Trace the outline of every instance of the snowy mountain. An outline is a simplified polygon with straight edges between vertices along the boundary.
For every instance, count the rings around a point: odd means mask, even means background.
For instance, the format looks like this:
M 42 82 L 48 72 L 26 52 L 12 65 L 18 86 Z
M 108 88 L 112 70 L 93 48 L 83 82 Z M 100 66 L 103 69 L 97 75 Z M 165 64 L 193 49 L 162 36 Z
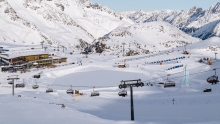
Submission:
M 189 10 L 180 10 L 182 11 L 168 10 L 159 11 L 147 12 L 142 11 L 134 12 L 125 12 L 121 13 L 121 15 L 129 18 L 135 22 L 138 23 L 142 23 L 156 21 L 164 21 L 169 23 L 173 25 L 187 33 L 193 35 L 191 36 L 197 37 L 203 39 L 207 39 L 214 36 L 220 36 L 219 30 L 220 10 L 220 2 L 213 5 L 207 10 L 203 10 L 203 9 L 198 7 L 194 7 Z
M 96 4 L 91 3 L 87 0 L 15 0 L 0 0 L 0 25 L 1 23 L 0 32 L 0 37 L 3 42 L 24 45 L 38 44 L 43 41 L 47 44 L 55 46 L 59 46 L 63 45 L 69 48 L 75 48 L 84 47 L 80 44 L 91 44 L 96 38 L 101 37 L 119 26 L 125 26 L 134 23 L 128 19 L 124 19 L 118 14 L 112 11 L 106 7 Z
M 103 37 L 97 40 L 104 49 L 105 52 L 109 52 L 113 54 L 118 54 L 116 55 L 122 54 L 124 46 L 124 50 L 125 48 L 124 54 L 128 56 L 133 55 L 137 55 L 158 52 L 182 46 L 186 44 L 189 44 L 194 43 L 199 41 L 199 39 L 191 37 L 191 36 L 181 31 L 177 28 L 176 27 L 164 22 L 152 22 L 148 23 L 144 23 L 136 24 L 126 27 L 119 27 Z

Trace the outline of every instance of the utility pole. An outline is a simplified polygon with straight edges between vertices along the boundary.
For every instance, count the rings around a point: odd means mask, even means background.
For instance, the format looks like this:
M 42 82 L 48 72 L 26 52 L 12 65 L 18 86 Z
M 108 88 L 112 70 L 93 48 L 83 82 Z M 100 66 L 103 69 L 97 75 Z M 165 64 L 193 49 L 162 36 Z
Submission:
M 138 86 L 143 87 L 144 85 L 144 83 L 140 81 L 142 80 L 140 79 L 136 80 L 122 80 L 120 85 L 119 86 L 120 89 L 125 88 L 127 88 L 128 85 L 130 88 L 130 100 L 131 104 L 130 102 L 131 108 L 131 121 L 134 121 L 134 111 L 133 96 L 133 87 L 140 87 Z M 137 82 L 135 83 L 125 84 L 127 83 L 125 82 Z
M 9 75 L 7 80 L 12 80 L 8 83 L 11 84 L 12 84 L 12 95 L 14 95 L 14 80 L 18 80 L 18 78 L 19 80 L 18 75 L 13 75 L 17 77 L 10 77 Z

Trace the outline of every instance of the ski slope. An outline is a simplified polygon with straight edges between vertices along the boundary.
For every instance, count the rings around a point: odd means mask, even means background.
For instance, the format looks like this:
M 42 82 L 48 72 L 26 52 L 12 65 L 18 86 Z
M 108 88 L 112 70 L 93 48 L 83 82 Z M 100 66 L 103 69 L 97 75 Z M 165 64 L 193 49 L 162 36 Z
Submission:
M 220 58 L 219 47 L 216 51 L 206 48 L 210 46 L 214 47 L 219 46 L 219 38 L 213 38 L 208 40 L 190 44 L 187 45 L 187 49 L 192 55 L 186 55 L 182 54 L 183 47 L 161 51 L 166 54 L 158 53 L 119 58 L 115 55 L 103 54 L 89 54 L 87 59 L 82 57 L 84 56 L 77 51 L 70 55 L 70 49 L 54 53 L 68 57 L 67 63 L 55 68 L 33 69 L 27 73 L 16 73 L 0 72 L 0 123 L 12 124 L 17 123 L 30 123 L 34 124 L 45 123 L 53 123 L 58 124 L 63 123 L 67 124 L 72 123 L 77 123 L 81 124 L 90 123 L 122 124 L 126 123 L 137 124 L 155 124 L 174 124 L 178 123 L 197 124 L 217 124 L 220 122 L 219 115 L 220 113 L 218 109 L 219 105 L 220 88 L 220 84 L 212 85 L 207 83 L 206 80 L 209 76 L 215 75 L 212 69 L 216 68 L 218 77 L 220 73 Z M 133 80 L 140 79 L 145 83 L 150 83 L 154 86 L 148 86 L 133 88 L 135 121 L 130 121 L 130 88 L 126 89 L 129 94 L 125 97 L 119 97 L 117 93 L 123 89 L 117 88 L 121 80 Z M 15 95 L 11 96 L 12 88 L 8 83 L 7 76 L 18 75 L 19 79 L 15 84 L 25 82 L 26 88 L 15 88 Z M 168 70 L 166 69 L 181 64 L 189 68 L 190 85 L 189 87 L 182 86 L 183 74 L 183 68 L 179 68 Z M 156 83 L 161 82 L 165 82 L 168 74 L 170 73 L 169 80 L 175 81 L 177 87 L 164 88 Z M 79 96 L 66 94 L 66 90 L 70 88 L 71 84 L 74 90 L 78 90 L 85 95 Z M 185 56 L 186 58 L 163 63 L 162 65 L 149 63 L 151 62 L 181 57 Z M 196 61 L 204 57 L 208 57 L 213 59 L 213 65 L 207 65 L 207 63 L 200 63 Z M 118 63 L 125 63 L 130 66 L 127 68 L 117 68 Z M 93 86 L 95 91 L 99 91 L 100 96 L 92 97 L 90 95 L 93 90 Z M 52 93 L 45 93 L 47 88 L 52 88 L 56 91 Z M 35 79 L 31 76 L 41 73 L 41 79 Z M 204 88 L 211 88 L 213 92 L 203 93 Z M 39 89 L 31 89 L 35 82 L 39 85 Z M 9 49 L 13 45 L 7 44 L 3 45 Z M 214 52 L 218 53 L 216 61 L 214 58 Z M 14 46 L 12 48 L 23 49 L 21 46 Z M 52 52 L 54 47 L 49 47 L 48 51 Z M 40 46 L 31 45 L 31 47 L 39 48 Z M 61 104 L 65 104 L 65 108 L 61 108 Z M 73 60 L 76 64 L 69 65 Z M 81 60 L 82 65 L 78 65 Z

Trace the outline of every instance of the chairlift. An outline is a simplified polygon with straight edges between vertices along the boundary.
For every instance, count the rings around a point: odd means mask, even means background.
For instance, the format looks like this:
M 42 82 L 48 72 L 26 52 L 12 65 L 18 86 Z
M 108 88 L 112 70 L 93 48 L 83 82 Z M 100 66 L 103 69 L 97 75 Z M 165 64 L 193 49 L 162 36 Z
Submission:
M 31 87 L 34 89 L 38 89 L 39 87 L 39 85 L 37 85 L 36 79 L 35 82 L 36 84 Z
M 93 92 L 91 92 L 91 97 L 94 96 L 99 96 L 100 95 L 98 91 L 94 91 L 95 86 L 94 88 L 93 86 Z
M 175 87 L 175 82 L 173 81 L 166 81 L 164 85 L 164 88 L 169 87 Z
M 169 76 L 171 75 L 167 75 L 167 80 L 164 85 L 164 88 L 169 87 L 175 87 L 175 82 L 170 80 L 168 80 L 168 76 Z
M 23 83 L 21 84 L 16 84 L 15 87 L 18 88 L 24 88 L 25 86 L 25 84 Z
M 39 85 L 33 85 L 32 88 L 34 89 L 38 89 L 39 87 Z
M 207 89 L 203 90 L 203 92 L 211 92 L 212 91 L 210 87 L 210 89 L 205 88 Z
M 14 82 L 10 81 L 7 83 L 12 85 L 13 83 Z
M 51 88 L 47 88 L 46 91 L 46 93 L 53 92 L 53 89 Z
M 215 75 L 211 76 L 207 78 L 207 82 L 213 84 L 217 84 L 219 82 L 218 77 L 216 74 L 216 69 L 212 69 L 215 71 Z
M 66 91 L 67 94 L 74 94 L 74 89 L 73 91 L 72 86 L 71 84 L 71 88 Z
M 119 92 L 118 95 L 124 97 L 127 95 L 127 91 L 125 90 L 123 90 Z

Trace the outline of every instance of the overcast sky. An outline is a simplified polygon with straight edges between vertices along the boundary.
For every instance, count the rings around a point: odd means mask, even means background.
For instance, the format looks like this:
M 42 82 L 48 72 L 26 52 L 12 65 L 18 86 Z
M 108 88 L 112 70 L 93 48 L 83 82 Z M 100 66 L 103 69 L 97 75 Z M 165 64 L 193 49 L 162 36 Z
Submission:
M 98 3 L 102 5 L 106 6 L 111 9 L 117 12 L 130 11 L 134 10 L 137 11 L 141 10 L 145 11 L 162 10 L 166 9 L 175 10 L 187 10 L 195 6 L 200 7 L 201 7 L 204 9 L 208 9 L 212 5 L 218 2 L 220 2 L 220 0 L 89 0 L 93 3 Z

